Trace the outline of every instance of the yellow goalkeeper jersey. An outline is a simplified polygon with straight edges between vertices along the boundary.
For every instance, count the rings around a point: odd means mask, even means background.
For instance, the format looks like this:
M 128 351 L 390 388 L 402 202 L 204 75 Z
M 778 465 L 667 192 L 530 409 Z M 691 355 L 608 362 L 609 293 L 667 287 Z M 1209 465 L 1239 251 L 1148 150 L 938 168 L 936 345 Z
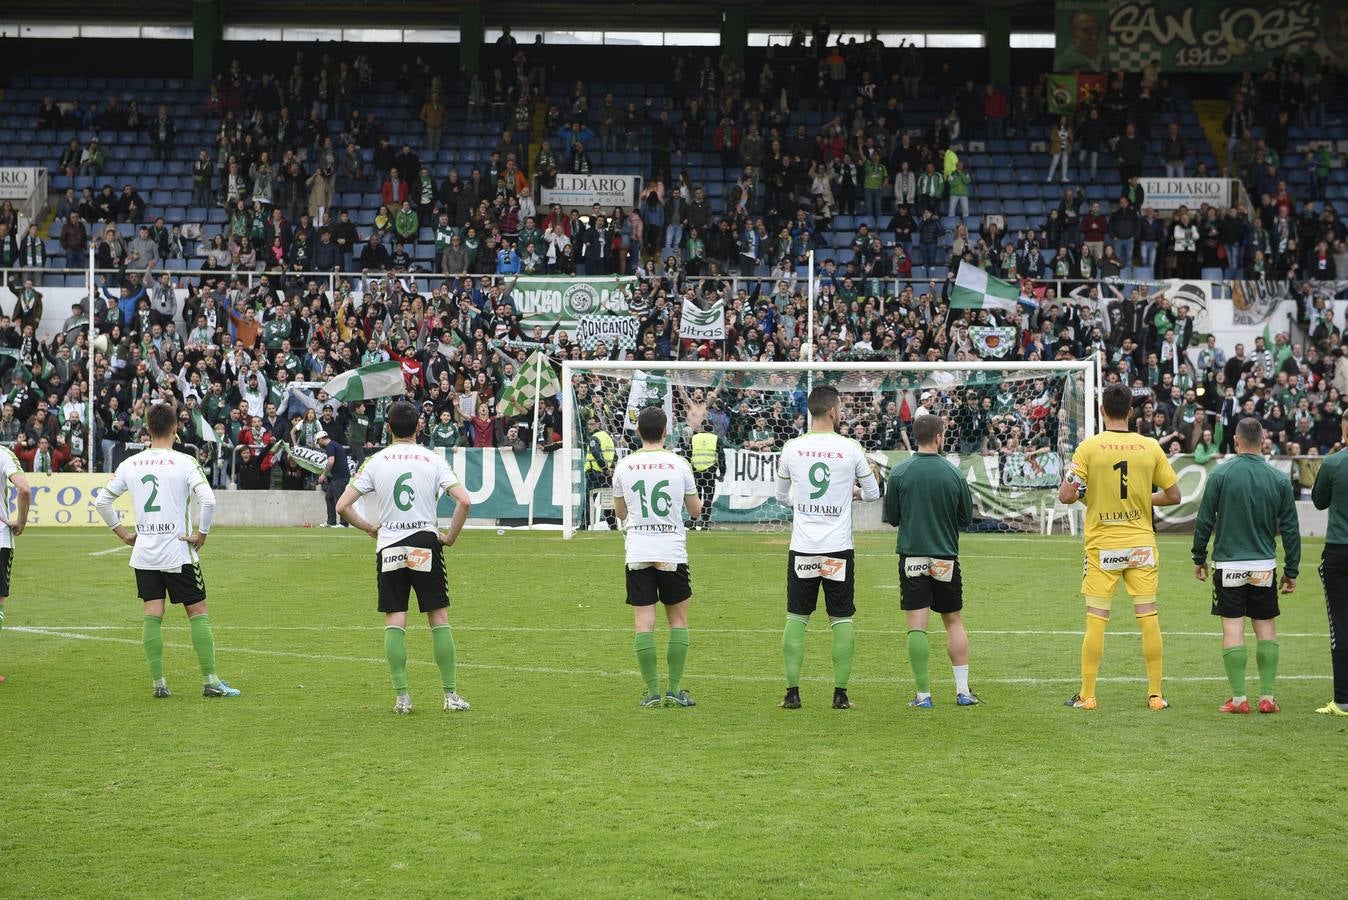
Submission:
M 1154 489 L 1168 490 L 1178 479 L 1157 440 L 1133 432 L 1105 431 L 1087 438 L 1078 447 L 1073 456 L 1073 475 L 1086 487 L 1085 550 L 1113 549 L 1155 545 L 1155 536 L 1152 521 L 1152 493 Z

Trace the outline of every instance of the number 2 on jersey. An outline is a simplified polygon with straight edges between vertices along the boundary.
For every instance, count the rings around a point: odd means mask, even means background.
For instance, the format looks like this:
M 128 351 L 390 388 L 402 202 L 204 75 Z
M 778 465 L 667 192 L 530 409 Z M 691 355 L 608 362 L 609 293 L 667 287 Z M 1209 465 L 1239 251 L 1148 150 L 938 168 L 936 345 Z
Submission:
M 1122 501 L 1128 499 L 1128 460 L 1119 460 L 1112 468 L 1119 472 L 1119 496 Z
M 143 510 L 145 512 L 158 512 L 162 510 L 157 504 L 157 495 L 159 486 L 157 476 L 150 474 L 146 474 L 140 479 L 142 483 L 150 485 L 151 489 L 151 493 L 147 498 Z
M 808 478 L 814 489 L 810 496 L 810 500 L 818 500 L 827 493 L 830 483 L 830 470 L 827 464 L 820 462 L 811 466 L 808 473 Z
M 632 484 L 633 490 L 637 493 L 641 506 L 641 514 L 644 518 L 652 512 L 659 517 L 668 515 L 672 506 L 672 499 L 667 490 L 670 481 L 666 480 L 656 483 L 650 494 L 648 510 L 647 489 L 645 481 L 638 481 Z
M 412 477 L 412 472 L 406 472 L 398 477 L 394 484 L 393 498 L 395 506 L 402 511 L 410 510 L 415 499 L 415 492 L 413 486 L 408 483 Z

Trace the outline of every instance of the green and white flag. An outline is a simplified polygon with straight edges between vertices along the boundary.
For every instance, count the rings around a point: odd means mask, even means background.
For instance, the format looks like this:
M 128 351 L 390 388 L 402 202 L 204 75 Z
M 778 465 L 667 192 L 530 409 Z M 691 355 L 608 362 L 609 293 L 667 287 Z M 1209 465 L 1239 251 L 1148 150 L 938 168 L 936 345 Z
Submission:
M 722 340 L 726 339 L 724 301 L 719 300 L 704 310 L 685 297 L 682 304 L 680 324 L 680 338 L 695 340 Z
M 505 388 L 497 405 L 497 414 L 504 416 L 523 415 L 531 411 L 538 400 L 559 394 L 560 382 L 557 374 L 541 350 L 535 350 L 522 365 L 520 371 L 510 385 Z
M 1015 313 L 1022 294 L 1018 285 L 998 278 L 973 265 L 961 263 L 957 271 L 955 282 L 949 296 L 951 309 L 997 310 Z
M 672 384 L 668 378 L 636 369 L 633 374 L 627 404 L 625 422 L 627 431 L 635 431 L 637 418 L 641 410 L 649 406 L 658 406 L 664 409 L 668 422 L 673 422 L 673 393 Z
M 343 373 L 326 382 L 323 388 L 331 397 L 347 402 L 366 400 L 403 394 L 406 388 L 400 362 L 388 361 L 360 367 Z
M 317 476 L 326 473 L 327 455 L 324 451 L 314 448 L 284 443 L 273 453 L 278 463 L 287 455 L 300 468 Z
M 216 443 L 216 435 L 211 425 L 207 422 L 199 409 L 192 410 L 192 418 L 194 426 L 201 439 L 207 443 Z

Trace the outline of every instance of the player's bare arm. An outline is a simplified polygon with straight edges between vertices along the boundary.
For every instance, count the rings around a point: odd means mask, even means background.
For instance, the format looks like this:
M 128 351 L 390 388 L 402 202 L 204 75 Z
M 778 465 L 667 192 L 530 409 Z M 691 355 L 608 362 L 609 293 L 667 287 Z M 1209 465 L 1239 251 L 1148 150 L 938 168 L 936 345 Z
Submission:
M 462 484 L 455 484 L 447 492 L 456 504 L 449 528 L 445 533 L 439 535 L 439 539 L 445 547 L 453 546 L 465 523 L 471 506 L 471 501 L 467 492 Z
M 6 522 L 12 534 L 17 537 L 23 533 L 27 523 L 31 500 L 31 486 L 22 472 L 17 471 L 10 475 L 10 480 L 17 492 L 15 514 Z
M 1153 492 L 1152 497 L 1152 506 L 1155 507 L 1178 505 L 1181 501 L 1181 493 L 1178 482 L 1165 489 Z
M 369 535 L 372 539 L 377 539 L 379 530 L 377 525 L 366 520 L 354 509 L 354 505 L 362 495 L 349 484 L 337 502 L 336 509 L 337 513 L 350 524 Z

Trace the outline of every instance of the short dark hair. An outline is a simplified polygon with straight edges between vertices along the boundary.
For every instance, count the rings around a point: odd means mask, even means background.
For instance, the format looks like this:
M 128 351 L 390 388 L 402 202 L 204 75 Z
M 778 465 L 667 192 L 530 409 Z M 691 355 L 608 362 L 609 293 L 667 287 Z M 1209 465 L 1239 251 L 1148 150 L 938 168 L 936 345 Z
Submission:
M 1251 417 L 1244 417 L 1237 422 L 1235 434 L 1236 440 L 1246 445 L 1261 445 L 1263 438 L 1263 426 L 1257 418 Z
M 925 414 L 916 417 L 913 421 L 913 434 L 918 446 L 927 445 L 940 439 L 944 431 L 945 425 L 944 421 L 940 416 Z
M 1101 404 L 1105 415 L 1115 419 L 1121 419 L 1127 417 L 1132 407 L 1132 394 L 1130 390 L 1119 384 L 1111 384 L 1104 389 L 1101 396 Z
M 161 402 L 153 404 L 147 412 L 146 425 L 151 435 L 157 438 L 165 438 L 175 434 L 178 426 L 178 419 L 176 407 L 169 403 Z
M 419 414 L 417 410 L 410 401 L 400 400 L 391 404 L 386 410 L 385 419 L 390 430 L 395 438 L 406 438 L 415 435 Z
M 654 442 L 662 440 L 666 435 L 667 419 L 663 408 L 656 406 L 648 406 L 640 411 L 637 417 L 637 430 L 641 439 L 646 442 Z
M 839 391 L 834 386 L 825 384 L 814 387 L 808 396 L 807 405 L 810 415 L 816 417 L 824 415 L 837 406 L 840 401 Z

